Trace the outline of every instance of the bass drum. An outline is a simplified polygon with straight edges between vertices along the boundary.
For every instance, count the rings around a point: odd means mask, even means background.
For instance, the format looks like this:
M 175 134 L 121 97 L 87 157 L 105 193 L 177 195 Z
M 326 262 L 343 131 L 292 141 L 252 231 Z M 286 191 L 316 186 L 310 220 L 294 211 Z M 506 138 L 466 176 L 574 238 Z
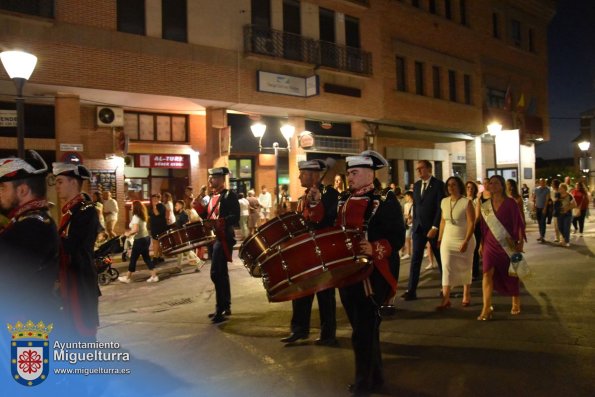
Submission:
M 359 253 L 359 242 L 363 236 L 360 231 L 347 229 L 338 226 L 322 229 L 306 234 L 301 235 L 291 240 L 280 244 L 260 261 L 263 283 L 267 293 L 269 301 L 274 302 L 287 301 L 310 295 L 326 289 L 343 287 L 365 279 L 371 272 L 373 267 L 367 256 Z
M 261 277 L 261 272 L 259 264 L 259 260 L 264 254 L 281 243 L 304 233 L 308 231 L 304 217 L 298 213 L 292 212 L 278 216 L 259 227 L 255 233 L 247 238 L 242 244 L 239 250 L 239 256 L 252 277 Z
M 181 228 L 170 230 L 158 237 L 159 244 L 161 245 L 163 253 L 166 255 L 174 255 L 195 249 L 195 248 L 214 243 L 216 237 L 214 231 L 213 224 L 210 222 L 197 221 L 197 222 L 188 223 Z

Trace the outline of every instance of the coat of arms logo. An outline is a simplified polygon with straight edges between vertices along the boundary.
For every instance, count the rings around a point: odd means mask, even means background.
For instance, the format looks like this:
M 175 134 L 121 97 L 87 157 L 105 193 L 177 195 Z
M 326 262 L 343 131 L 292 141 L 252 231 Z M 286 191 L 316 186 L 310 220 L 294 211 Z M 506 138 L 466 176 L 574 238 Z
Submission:
M 11 371 L 13 379 L 19 383 L 26 386 L 36 386 L 45 380 L 49 373 L 49 360 L 50 356 L 49 351 L 49 335 L 53 329 L 53 324 L 46 325 L 41 321 L 35 325 L 30 319 L 24 324 L 19 321 L 13 326 L 12 324 L 7 324 L 8 331 L 12 334 L 11 343 Z

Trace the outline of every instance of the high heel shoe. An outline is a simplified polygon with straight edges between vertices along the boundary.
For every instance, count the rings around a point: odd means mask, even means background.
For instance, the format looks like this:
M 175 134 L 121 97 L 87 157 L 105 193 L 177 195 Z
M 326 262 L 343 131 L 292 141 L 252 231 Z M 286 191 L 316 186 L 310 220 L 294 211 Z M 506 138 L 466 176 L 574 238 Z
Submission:
M 442 303 L 442 304 L 436 307 L 436 311 L 443 311 L 451 307 L 451 301 L 447 301 L 446 303 Z
M 484 316 L 483 311 L 477 318 L 478 321 L 485 321 L 490 320 L 492 319 L 493 311 L 493 307 L 490 307 L 489 312 L 485 315 Z
M 518 307 L 513 307 L 510 312 L 511 315 L 519 315 L 521 312 L 520 308 Z
M 470 306 L 471 302 L 469 301 L 462 301 L 462 305 L 463 307 L 467 307 Z

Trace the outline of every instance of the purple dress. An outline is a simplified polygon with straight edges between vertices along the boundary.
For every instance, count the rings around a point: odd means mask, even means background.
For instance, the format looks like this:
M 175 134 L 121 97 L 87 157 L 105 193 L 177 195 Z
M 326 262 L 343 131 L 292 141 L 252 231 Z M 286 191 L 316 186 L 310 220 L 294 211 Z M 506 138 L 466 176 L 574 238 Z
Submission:
M 482 217 L 481 222 L 483 241 L 483 273 L 487 272 L 494 267 L 494 273 L 493 280 L 494 290 L 503 295 L 510 296 L 519 296 L 519 278 L 508 276 L 508 270 L 510 262 L 510 258 L 496 239 Z M 511 198 L 506 198 L 501 205 L 495 214 L 498 219 L 511 236 L 513 240 L 517 241 L 525 237 L 524 230 L 525 226 L 518 206 L 515 200 Z

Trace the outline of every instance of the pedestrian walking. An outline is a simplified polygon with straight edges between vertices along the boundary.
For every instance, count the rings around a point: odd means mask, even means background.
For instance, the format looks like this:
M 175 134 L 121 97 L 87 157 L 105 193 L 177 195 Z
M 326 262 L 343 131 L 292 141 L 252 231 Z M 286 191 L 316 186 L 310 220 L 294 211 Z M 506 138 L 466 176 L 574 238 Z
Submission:
M 441 217 L 440 230 L 438 239 L 442 263 L 442 302 L 436 310 L 445 310 L 451 306 L 450 295 L 451 289 L 456 286 L 463 285 L 463 290 L 462 306 L 469 306 L 471 298 L 470 288 L 472 279 L 473 253 L 475 246 L 474 234 L 475 218 L 475 209 L 471 200 L 464 196 L 465 188 L 463 182 L 459 177 L 454 176 L 447 179 L 446 186 L 448 195 L 441 201 Z
M 115 226 L 118 219 L 119 209 L 117 201 L 113 198 L 109 190 L 103 190 L 103 213 L 105 221 L 105 230 L 108 235 L 108 238 L 113 238 L 117 236 L 115 230 Z
M 146 207 L 140 201 L 136 200 L 132 204 L 132 212 L 133 216 L 129 226 L 129 230 L 125 233 L 126 237 L 133 236 L 134 238 L 127 274 L 118 278 L 120 282 L 128 284 L 132 281 L 132 275 L 136 270 L 137 260 L 141 255 L 150 271 L 150 276 L 146 281 L 149 283 L 158 282 L 159 280 L 153 261 L 150 256 L 149 249 L 151 243 L 149 233 L 147 229 L 147 222 L 148 216 Z
M 148 213 L 149 217 L 149 221 L 150 233 L 152 240 L 153 258 L 153 262 L 158 263 L 164 261 L 162 250 L 158 240 L 159 236 L 164 233 L 167 229 L 166 207 L 161 201 L 161 194 L 157 193 L 151 196 L 151 201 Z

